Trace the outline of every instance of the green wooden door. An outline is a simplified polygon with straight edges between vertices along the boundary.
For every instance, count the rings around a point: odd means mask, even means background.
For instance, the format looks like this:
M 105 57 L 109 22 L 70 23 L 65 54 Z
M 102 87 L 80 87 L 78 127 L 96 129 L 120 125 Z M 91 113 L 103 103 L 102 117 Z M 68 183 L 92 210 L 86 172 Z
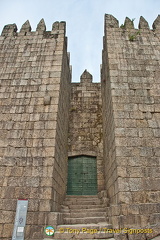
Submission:
M 77 157 L 73 157 L 69 158 L 68 163 L 68 177 L 67 194 L 70 195 L 96 195 L 97 193 L 97 172 L 96 159 L 95 157 L 83 156 L 79 156 Z

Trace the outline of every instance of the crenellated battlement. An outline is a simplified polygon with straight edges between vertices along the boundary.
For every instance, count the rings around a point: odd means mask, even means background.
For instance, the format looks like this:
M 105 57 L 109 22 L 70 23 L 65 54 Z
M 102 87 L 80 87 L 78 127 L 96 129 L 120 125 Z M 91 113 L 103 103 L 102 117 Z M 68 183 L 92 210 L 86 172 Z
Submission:
M 159 36 L 160 34 L 160 14 L 155 20 L 151 28 L 145 18 L 140 16 L 138 27 L 134 27 L 134 20 L 127 17 L 121 26 L 116 18 L 111 15 L 105 14 L 105 31 L 102 58 L 101 85 L 102 93 L 103 141 L 104 157 L 105 185 L 110 202 L 109 213 L 109 218 L 115 228 L 135 228 L 153 226 L 153 233 L 139 236 L 136 234 L 125 238 L 121 237 L 117 239 L 154 239 L 155 236 L 160 236 L 160 229 L 159 225 L 160 213 L 160 206 L 159 202 L 160 190 L 159 186 L 160 174 L 153 174 L 160 168 L 160 164 L 157 160 L 159 156 L 157 149 L 160 134 L 158 135 L 159 128 L 158 121 L 160 118 L 159 110 L 160 108 L 159 104 L 160 48 Z M 124 207 L 123 211 L 120 205 Z M 155 210 L 157 205 L 158 210 Z
M 124 30 L 128 30 L 135 29 L 134 24 L 134 19 L 132 19 L 132 20 L 127 17 L 125 18 L 124 25 L 123 23 L 120 27 L 119 25 L 119 21 L 113 16 L 109 14 L 105 14 L 105 29 L 106 27 L 109 28 L 123 28 Z M 141 29 L 150 29 L 149 27 L 149 25 L 147 21 L 146 21 L 144 17 L 141 16 L 139 21 L 138 28 Z M 152 26 L 153 29 L 151 29 L 155 31 L 160 30 L 160 16 L 159 14 L 153 23 Z
M 152 27 L 153 25 L 153 29 L 160 30 L 160 15 L 158 15 L 158 16 L 153 23 Z
M 87 83 L 92 83 L 92 76 L 85 68 L 85 70 L 82 74 L 80 78 L 82 84 L 83 82 L 84 84 Z
M 142 230 L 132 233 L 115 234 L 115 239 L 137 240 L 142 239 L 153 239 L 160 234 L 160 174 L 159 149 L 160 127 L 159 85 L 160 67 L 160 15 L 154 20 L 152 30 L 144 18 L 140 17 L 138 29 L 134 27 L 134 20 L 127 17 L 121 26 L 113 15 L 105 14 L 105 32 L 102 56 L 101 75 L 101 83 L 92 82 L 92 76 L 86 69 L 82 74 L 78 83 L 71 83 L 71 71 L 65 33 L 66 27 L 65 22 L 54 22 L 50 31 L 46 31 L 45 19 L 41 19 L 34 32 L 28 19 L 18 30 L 15 23 L 4 26 L 0 40 L 0 181 L 0 207 L 1 211 L 0 232 L 0 239 L 7 240 L 12 238 L 12 231 L 14 227 L 17 235 L 21 233 L 22 225 L 12 225 L 21 211 L 16 211 L 17 199 L 28 199 L 28 206 L 26 224 L 23 230 L 26 239 L 45 239 L 44 226 L 53 226 L 58 229 L 57 225 L 69 222 L 85 224 L 91 221 L 98 223 L 94 226 L 99 229 L 103 226 L 109 226 L 113 229 L 123 229 Z M 89 190 L 94 187 L 100 199 L 98 208 L 93 209 L 97 216 L 93 217 L 92 212 L 86 212 L 90 215 L 86 218 L 83 212 L 74 213 L 75 209 L 64 208 L 64 201 L 67 191 L 73 182 L 76 191 L 86 195 L 93 193 Z M 101 239 L 105 236 L 101 231 L 86 237 Z M 71 170 L 69 166 L 70 156 L 75 157 L 75 164 Z M 63 236 L 57 235 L 62 239 L 71 239 L 69 234 L 65 231 Z M 72 182 L 67 176 L 71 171 L 75 174 Z M 105 214 L 106 222 L 102 224 L 104 217 L 100 214 Z M 151 233 L 145 233 L 149 229 L 154 231 Z M 79 233 L 79 237 L 84 239 L 84 235 Z M 94 197 L 90 194 L 91 202 Z M 105 213 L 101 212 L 105 206 Z M 62 215 L 62 210 L 67 211 Z
M 18 30 L 16 23 L 12 24 L 5 25 L 2 31 L 1 36 L 7 37 L 16 36 L 20 36 L 33 35 L 31 34 L 38 35 L 46 35 L 46 33 L 51 36 L 55 34 L 63 34 L 65 37 L 66 28 L 66 24 L 64 21 L 60 22 L 57 21 L 53 23 L 51 31 L 46 31 L 46 27 L 44 19 L 41 19 L 39 23 L 37 25 L 36 31 L 31 31 L 32 29 L 29 20 L 26 21 L 22 26 L 19 32 L 17 32 Z
M 143 16 L 141 16 L 139 22 L 139 26 L 138 24 L 139 29 L 149 29 L 149 24 L 148 23 Z

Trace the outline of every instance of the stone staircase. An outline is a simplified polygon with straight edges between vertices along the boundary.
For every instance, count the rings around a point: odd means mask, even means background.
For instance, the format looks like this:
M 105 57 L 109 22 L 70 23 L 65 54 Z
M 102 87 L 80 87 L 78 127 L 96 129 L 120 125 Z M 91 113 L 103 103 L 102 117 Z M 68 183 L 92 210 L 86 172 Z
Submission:
M 113 234 L 108 232 L 107 229 L 111 229 L 112 227 L 111 225 L 107 223 L 107 220 L 105 208 L 101 203 L 100 199 L 96 196 L 92 196 L 67 196 L 65 200 L 64 204 L 62 207 L 63 221 L 64 219 L 63 225 L 59 225 L 56 232 L 54 236 L 54 239 L 84 239 L 82 240 L 89 239 L 107 239 L 114 240 L 113 235 Z

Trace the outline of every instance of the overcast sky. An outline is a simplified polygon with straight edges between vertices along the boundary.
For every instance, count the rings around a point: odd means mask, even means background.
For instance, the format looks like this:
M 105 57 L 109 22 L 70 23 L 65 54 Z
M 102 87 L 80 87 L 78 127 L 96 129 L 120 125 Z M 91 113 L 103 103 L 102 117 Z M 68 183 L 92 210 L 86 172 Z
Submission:
M 29 20 L 32 27 L 32 31 L 35 31 L 37 23 L 43 18 L 44 18 L 48 31 L 51 31 L 52 23 L 56 21 L 66 21 L 67 25 L 68 51 L 70 52 L 72 69 L 72 81 L 76 82 L 79 81 L 80 76 L 86 68 L 93 76 L 93 80 L 96 82 L 100 81 L 100 69 L 102 50 L 102 43 L 104 32 L 104 13 L 111 14 L 119 20 L 120 25 L 123 23 L 126 16 L 131 19 L 135 18 L 135 27 L 137 28 L 140 15 L 142 16 L 148 21 L 151 28 L 154 21 L 160 13 L 160 0 L 0 0 L 0 31 L 2 31 L 4 25 L 14 23 L 16 23 L 19 31 L 24 21 Z

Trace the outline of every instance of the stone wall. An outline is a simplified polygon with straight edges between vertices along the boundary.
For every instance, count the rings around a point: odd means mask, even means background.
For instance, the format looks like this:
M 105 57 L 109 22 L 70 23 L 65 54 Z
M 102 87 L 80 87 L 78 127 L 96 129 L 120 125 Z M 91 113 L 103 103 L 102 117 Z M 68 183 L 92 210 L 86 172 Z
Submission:
M 69 156 L 84 155 L 95 156 L 97 159 L 97 175 L 98 191 L 104 190 L 104 185 L 103 162 L 103 148 L 102 125 L 102 107 L 101 92 L 101 88 L 100 83 L 92 83 L 92 75 L 85 70 L 81 77 L 81 83 L 71 83 L 71 101 L 69 117 L 69 133 L 68 146 Z
M 28 20 L 18 33 L 15 23 L 5 26 L 0 37 L 0 103 L 1 107 L 0 124 L 0 207 L 1 214 L 0 223 L 0 239 L 11 239 L 15 214 L 17 199 L 29 199 L 25 239 L 43 239 L 43 230 L 46 225 L 57 225 L 61 220 L 60 208 L 66 193 L 68 156 L 84 155 L 97 156 L 97 175 L 99 196 L 106 197 L 104 189 L 106 190 L 110 205 L 106 208 L 109 219 L 114 228 L 138 228 L 149 227 L 154 228 L 153 237 L 160 232 L 158 225 L 160 221 L 160 183 L 159 165 L 160 109 L 159 104 L 160 94 L 159 85 L 160 45 L 159 41 L 160 31 L 160 16 L 153 22 L 153 30 L 149 30 L 148 22 L 141 16 L 138 30 L 134 28 L 133 21 L 127 18 L 120 28 L 117 19 L 110 15 L 105 15 L 105 31 L 101 75 L 101 83 L 92 83 L 92 76 L 86 71 L 82 74 L 80 83 L 74 83 L 70 84 L 71 76 L 67 51 L 67 40 L 65 36 L 65 22 L 55 22 L 52 27 L 52 31 L 46 31 L 44 20 L 40 21 L 35 32 L 31 32 L 31 27 Z M 124 235 L 115 237 L 122 240 L 131 239 L 139 240 L 147 237 L 140 235 L 135 237 Z
M 160 15 L 153 24 L 153 30 L 150 30 L 147 21 L 142 17 L 140 18 L 139 29 L 135 29 L 133 23 L 130 19 L 126 18 L 124 25 L 120 27 L 117 19 L 110 15 L 105 15 L 105 32 L 103 54 L 102 77 L 103 118 L 104 138 L 104 153 L 106 182 L 106 187 L 110 201 L 109 216 L 112 216 L 112 222 L 114 227 L 143 227 L 156 224 L 160 221 L 160 206 L 159 202 L 160 196 L 160 174 L 159 155 L 160 157 L 159 146 L 160 109 L 159 102 L 160 97 L 159 83 L 160 69 L 159 71 L 160 61 L 160 44 L 159 40 L 160 32 Z
M 59 211 L 60 205 L 63 200 L 66 190 L 67 148 L 69 95 L 70 81 L 71 77 L 67 52 L 67 40 L 65 36 L 65 22 L 57 22 L 52 25 L 52 31 L 47 31 L 43 18 L 38 25 L 35 32 L 31 32 L 31 27 L 28 21 L 22 26 L 21 30 L 17 34 L 17 28 L 15 24 L 5 26 L 0 37 L 0 103 L 1 107 L 0 124 L 0 133 L 1 137 L 0 142 L 0 208 L 1 212 L 0 227 L 0 239 L 9 239 L 12 235 L 17 199 L 29 199 L 26 233 L 26 239 L 42 239 L 44 225 L 56 224 L 56 215 L 52 212 Z

